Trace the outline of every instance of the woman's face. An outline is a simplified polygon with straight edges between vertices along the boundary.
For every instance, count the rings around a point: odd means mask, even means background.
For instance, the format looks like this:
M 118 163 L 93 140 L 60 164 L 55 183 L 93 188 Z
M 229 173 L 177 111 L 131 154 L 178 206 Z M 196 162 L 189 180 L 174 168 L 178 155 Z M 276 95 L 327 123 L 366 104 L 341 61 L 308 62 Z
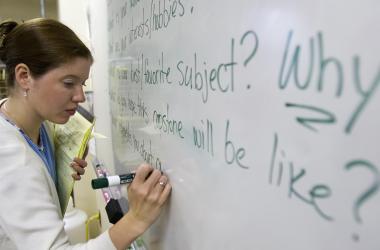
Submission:
M 65 123 L 69 120 L 70 116 L 74 115 L 79 103 L 84 102 L 85 98 L 83 90 L 83 86 L 89 75 L 90 67 L 92 63 L 89 59 L 78 57 L 69 62 L 49 71 L 43 75 L 37 78 L 32 78 L 27 98 L 28 102 L 34 110 L 37 116 L 41 121 L 46 120 L 56 123 L 61 124 Z

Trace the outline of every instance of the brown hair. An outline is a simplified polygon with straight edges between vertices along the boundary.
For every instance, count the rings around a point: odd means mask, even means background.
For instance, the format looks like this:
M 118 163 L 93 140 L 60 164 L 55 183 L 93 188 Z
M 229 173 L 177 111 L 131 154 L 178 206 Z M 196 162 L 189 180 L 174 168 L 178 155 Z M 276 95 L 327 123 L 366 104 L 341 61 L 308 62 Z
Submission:
M 42 18 L 37 18 L 18 24 L 13 21 L 6 21 L 0 24 L 0 59 L 6 66 L 7 82 L 8 86 L 14 87 L 15 73 L 15 66 L 21 63 L 26 64 L 29 68 L 33 77 L 38 78 L 50 70 L 55 68 L 77 57 L 83 57 L 94 61 L 90 51 L 76 35 L 73 31 L 63 24 L 55 20 Z

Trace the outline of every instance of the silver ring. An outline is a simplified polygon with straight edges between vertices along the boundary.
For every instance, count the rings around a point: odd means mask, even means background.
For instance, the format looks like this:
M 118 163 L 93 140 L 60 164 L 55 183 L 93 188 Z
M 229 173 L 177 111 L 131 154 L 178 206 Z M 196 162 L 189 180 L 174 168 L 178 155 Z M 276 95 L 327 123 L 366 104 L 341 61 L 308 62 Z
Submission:
M 159 185 L 163 187 L 167 184 L 163 181 L 160 181 L 159 184 Z

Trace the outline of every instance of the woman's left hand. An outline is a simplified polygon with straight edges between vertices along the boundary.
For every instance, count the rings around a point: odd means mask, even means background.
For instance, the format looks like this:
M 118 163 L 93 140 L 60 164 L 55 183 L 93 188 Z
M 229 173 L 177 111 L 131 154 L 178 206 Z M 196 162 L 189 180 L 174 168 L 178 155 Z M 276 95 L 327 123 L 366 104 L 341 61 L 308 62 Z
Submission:
M 76 180 L 80 180 L 82 175 L 85 173 L 85 167 L 87 166 L 87 162 L 85 160 L 75 157 L 73 161 L 73 162 L 70 163 L 70 166 L 74 169 L 75 173 L 72 174 L 73 179 Z

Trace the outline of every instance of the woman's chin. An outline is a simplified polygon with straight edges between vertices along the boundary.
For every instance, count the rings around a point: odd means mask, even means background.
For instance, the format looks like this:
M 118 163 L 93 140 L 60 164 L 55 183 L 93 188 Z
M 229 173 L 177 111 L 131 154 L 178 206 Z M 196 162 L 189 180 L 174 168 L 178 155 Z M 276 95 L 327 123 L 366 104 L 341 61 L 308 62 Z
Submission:
M 57 124 L 64 124 L 68 122 L 70 118 L 70 116 L 66 116 L 64 117 L 57 117 L 53 119 L 49 119 L 49 121 L 54 123 Z

